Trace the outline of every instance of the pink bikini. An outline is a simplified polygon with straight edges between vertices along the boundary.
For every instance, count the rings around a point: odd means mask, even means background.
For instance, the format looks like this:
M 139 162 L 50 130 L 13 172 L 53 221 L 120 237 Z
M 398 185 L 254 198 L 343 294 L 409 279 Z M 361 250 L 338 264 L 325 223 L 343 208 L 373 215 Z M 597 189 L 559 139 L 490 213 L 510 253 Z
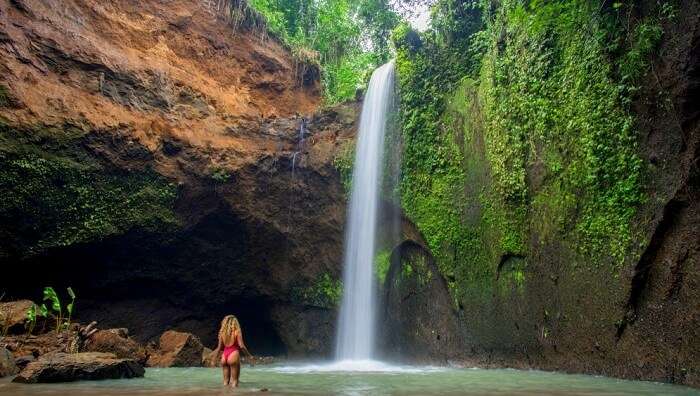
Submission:
M 237 339 L 232 346 L 224 346 L 223 355 L 223 359 L 224 361 L 228 361 L 228 357 L 234 352 L 239 350 L 239 345 L 238 347 Z

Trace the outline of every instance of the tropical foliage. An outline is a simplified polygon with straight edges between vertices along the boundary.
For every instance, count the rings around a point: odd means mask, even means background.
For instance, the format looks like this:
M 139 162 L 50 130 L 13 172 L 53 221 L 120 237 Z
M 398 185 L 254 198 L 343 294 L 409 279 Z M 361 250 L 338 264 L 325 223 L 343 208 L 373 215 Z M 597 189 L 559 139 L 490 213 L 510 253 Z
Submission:
M 501 1 L 439 0 L 432 6 L 432 30 L 419 34 L 400 24 L 391 35 L 397 52 L 404 145 L 402 189 L 404 209 L 422 231 L 459 301 L 479 293 L 491 295 L 492 279 L 510 279 L 520 287 L 527 273 L 527 255 L 534 234 L 541 244 L 556 240 L 578 256 L 569 265 L 607 266 L 614 275 L 637 246 L 633 219 L 644 199 L 645 168 L 638 152 L 636 121 L 630 106 L 643 75 L 648 71 L 648 60 L 662 35 L 661 20 L 673 17 L 673 9 L 663 5 L 656 16 L 634 20 L 633 4 L 576 1 Z M 507 276 L 495 273 L 503 269 L 513 273 Z
M 316 60 L 321 64 L 325 99 L 329 105 L 354 98 L 357 92 L 369 78 L 369 73 L 377 66 L 387 61 L 390 56 L 388 42 L 389 33 L 399 21 L 399 17 L 392 9 L 387 0 L 250 0 L 250 5 L 264 16 L 270 31 L 289 45 L 295 54 L 308 60 Z

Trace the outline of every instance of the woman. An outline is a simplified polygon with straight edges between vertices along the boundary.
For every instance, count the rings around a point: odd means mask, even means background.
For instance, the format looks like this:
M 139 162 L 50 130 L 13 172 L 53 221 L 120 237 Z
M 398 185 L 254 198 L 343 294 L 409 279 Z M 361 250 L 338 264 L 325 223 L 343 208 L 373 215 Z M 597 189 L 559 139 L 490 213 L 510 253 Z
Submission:
M 218 338 L 218 344 L 216 350 L 214 351 L 216 356 L 223 351 L 221 359 L 224 381 L 224 385 L 230 385 L 236 388 L 239 384 L 240 368 L 240 352 L 242 351 L 252 358 L 252 354 L 248 350 L 244 343 L 240 325 L 236 317 L 232 315 L 228 315 L 222 320 Z

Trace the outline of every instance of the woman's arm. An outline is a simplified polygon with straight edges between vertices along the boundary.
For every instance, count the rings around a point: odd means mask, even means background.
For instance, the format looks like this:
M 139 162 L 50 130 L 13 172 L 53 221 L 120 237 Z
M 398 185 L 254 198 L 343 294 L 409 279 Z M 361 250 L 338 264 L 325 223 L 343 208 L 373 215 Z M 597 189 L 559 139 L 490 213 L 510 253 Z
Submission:
M 223 347 L 223 342 L 220 336 L 219 335 L 218 340 L 217 346 L 216 348 L 213 352 L 215 355 L 216 357 L 222 351 Z
M 244 343 L 243 339 L 242 334 L 240 331 L 237 336 L 239 347 L 240 345 L 241 351 L 242 351 L 248 355 L 249 357 L 253 357 L 253 356 L 249 351 Z

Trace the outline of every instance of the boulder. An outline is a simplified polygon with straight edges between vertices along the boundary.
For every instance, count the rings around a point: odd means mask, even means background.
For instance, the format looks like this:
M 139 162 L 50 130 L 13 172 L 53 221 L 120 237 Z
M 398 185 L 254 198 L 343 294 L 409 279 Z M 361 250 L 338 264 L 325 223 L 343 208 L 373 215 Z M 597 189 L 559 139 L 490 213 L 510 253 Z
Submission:
M 11 352 L 4 348 L 0 348 L 0 377 L 3 377 L 16 374 L 18 370 L 17 366 L 16 366 L 14 357 Z
M 203 350 L 202 355 L 202 366 L 205 367 L 217 367 L 219 362 L 218 356 L 211 349 L 205 347 Z
M 144 368 L 133 359 L 121 359 L 110 353 L 88 352 L 74 354 L 54 353 L 45 355 L 30 363 L 14 378 L 12 382 L 27 383 L 41 383 L 68 382 L 80 380 L 90 380 L 113 379 L 143 377 L 145 372 Z
M 19 334 L 25 332 L 25 324 L 27 321 L 27 311 L 35 304 L 29 300 L 19 300 L 17 301 L 13 301 L 2 303 L 0 303 L 0 330 L 6 330 L 6 334 Z
M 23 370 L 28 364 L 36 360 L 36 357 L 32 355 L 24 355 L 16 358 L 15 359 L 15 363 L 19 370 Z
M 158 349 L 153 352 L 148 360 L 147 365 L 153 367 L 198 367 L 202 366 L 202 356 L 204 347 L 198 337 L 190 333 L 174 331 L 170 330 L 163 333 L 159 340 Z
M 111 329 L 107 330 L 100 330 L 90 336 L 84 345 L 84 350 L 90 352 L 103 352 L 112 353 L 121 358 L 132 359 L 143 365 L 147 360 L 147 354 L 145 348 L 132 339 L 128 338 L 128 331 L 125 329 Z

